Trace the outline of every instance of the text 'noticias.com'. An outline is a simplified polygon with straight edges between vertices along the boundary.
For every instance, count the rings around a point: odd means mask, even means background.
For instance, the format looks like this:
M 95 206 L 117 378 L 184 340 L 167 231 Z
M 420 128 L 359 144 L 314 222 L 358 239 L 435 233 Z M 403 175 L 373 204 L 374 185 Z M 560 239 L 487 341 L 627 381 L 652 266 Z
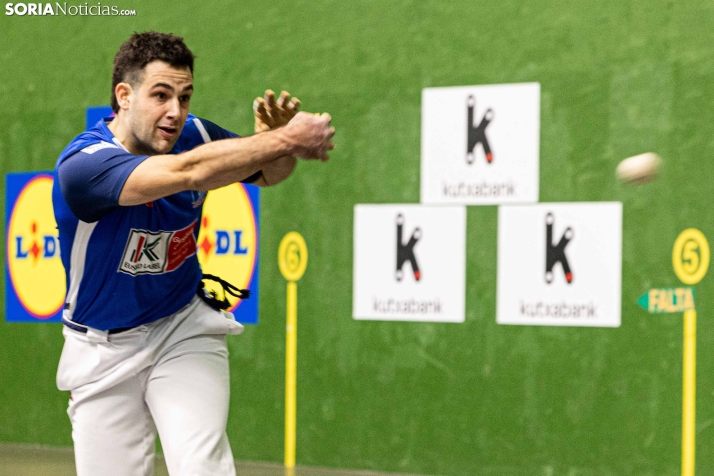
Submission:
M 5 3 L 5 15 L 8 16 L 136 16 L 136 10 L 122 9 L 116 6 L 106 5 L 99 3 L 91 5 L 87 2 L 80 4 L 74 4 L 56 2 L 54 3 Z

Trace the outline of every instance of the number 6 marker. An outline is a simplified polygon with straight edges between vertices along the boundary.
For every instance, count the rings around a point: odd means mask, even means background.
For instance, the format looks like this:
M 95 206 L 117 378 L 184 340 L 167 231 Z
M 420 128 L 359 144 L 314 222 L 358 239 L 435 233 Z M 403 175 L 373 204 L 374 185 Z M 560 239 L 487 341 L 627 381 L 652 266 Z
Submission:
M 306 269 L 308 256 L 305 240 L 299 233 L 293 231 L 285 235 L 281 241 L 278 252 L 278 262 L 280 271 L 287 281 L 287 315 L 286 338 L 286 384 L 285 407 L 285 445 L 284 464 L 287 469 L 295 467 L 296 441 L 296 398 L 297 344 L 297 282 L 303 275 Z

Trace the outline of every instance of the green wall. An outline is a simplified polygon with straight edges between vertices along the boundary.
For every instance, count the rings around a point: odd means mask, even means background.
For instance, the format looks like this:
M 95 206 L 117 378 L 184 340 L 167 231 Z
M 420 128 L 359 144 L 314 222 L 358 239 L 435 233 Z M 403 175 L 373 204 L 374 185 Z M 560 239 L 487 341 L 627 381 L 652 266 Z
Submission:
M 302 99 L 305 110 L 331 112 L 337 130 L 335 151 L 327 164 L 304 162 L 289 181 L 262 194 L 261 324 L 230 340 L 232 372 L 232 410 L 228 427 L 236 459 L 282 462 L 285 283 L 277 268 L 277 246 L 284 233 L 295 229 L 305 236 L 310 252 L 309 270 L 299 284 L 298 464 L 447 475 L 675 475 L 680 473 L 682 318 L 678 315 L 649 316 L 635 304 L 638 296 L 651 287 L 678 285 L 671 267 L 671 248 L 680 230 L 696 226 L 714 241 L 714 161 L 714 4 L 705 0 L 563 1 L 376 1 L 200 2 L 188 3 L 120 0 L 119 7 L 137 9 L 136 18 L 0 17 L 0 171 L 51 169 L 61 148 L 83 128 L 85 107 L 109 102 L 111 61 L 120 43 L 134 31 L 153 29 L 181 34 L 198 57 L 193 112 L 246 135 L 252 129 L 251 100 L 266 88 L 287 89 Z M 497 208 L 468 208 L 466 323 L 460 324 L 360 322 L 351 319 L 353 206 L 358 203 L 415 203 L 419 202 L 420 96 L 423 87 L 534 81 L 541 83 L 541 201 L 623 201 L 624 207 L 622 326 L 617 329 L 497 326 L 495 320 Z M 65 413 L 67 396 L 54 388 L 54 374 L 63 342 L 59 325 L 9 325 L 0 321 L 0 441 L 71 445 L 70 425 Z M 698 287 L 697 467 L 700 475 L 714 473 L 714 366 L 708 355 L 714 343 L 714 306 L 709 275 Z M 625 188 L 614 182 L 614 168 L 622 158 L 653 149 L 666 159 L 658 181 L 638 188 Z

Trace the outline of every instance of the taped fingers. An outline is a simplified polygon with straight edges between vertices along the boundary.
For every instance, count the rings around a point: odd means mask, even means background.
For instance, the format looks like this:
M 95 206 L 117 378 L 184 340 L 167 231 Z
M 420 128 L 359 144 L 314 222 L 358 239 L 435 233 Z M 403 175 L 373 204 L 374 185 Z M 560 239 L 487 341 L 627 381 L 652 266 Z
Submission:
M 296 98 L 291 98 L 290 92 L 282 91 L 276 100 L 275 94 L 271 89 L 267 89 L 263 98 L 259 98 L 255 107 L 256 111 L 256 118 L 260 116 L 261 120 L 268 126 L 267 129 L 274 129 L 286 125 L 297 113 L 300 106 L 300 101 Z M 259 107 L 262 103 L 262 109 Z
M 299 106 L 299 100 L 296 104 L 287 91 L 282 91 L 280 96 L 277 101 L 277 107 L 275 113 L 277 115 L 280 117 L 280 125 L 287 124 L 295 115 Z
M 295 98 L 294 99 L 289 101 L 285 107 L 285 109 L 289 114 L 291 118 L 297 113 L 300 105 L 300 101 Z
M 266 110 L 265 103 L 263 98 L 258 97 L 254 101 L 253 106 L 255 122 L 255 126 L 254 127 L 255 133 L 267 131 L 271 128 L 272 119 Z
M 254 113 L 256 117 L 261 116 L 266 116 L 267 114 L 264 101 L 263 98 L 259 97 L 255 99 L 253 103 L 253 107 Z
M 269 89 L 265 91 L 264 100 L 266 109 L 270 114 L 270 111 L 276 107 L 276 103 L 275 96 L 274 92 Z
M 290 94 L 286 91 L 283 90 L 280 95 L 277 101 L 277 105 L 281 108 L 286 107 L 286 104 L 290 102 Z

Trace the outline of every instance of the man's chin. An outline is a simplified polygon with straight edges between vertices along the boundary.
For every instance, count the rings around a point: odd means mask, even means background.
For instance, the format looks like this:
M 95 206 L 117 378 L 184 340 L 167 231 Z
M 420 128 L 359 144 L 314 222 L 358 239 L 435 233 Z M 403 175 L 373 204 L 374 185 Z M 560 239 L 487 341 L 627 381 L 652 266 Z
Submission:
M 160 155 L 167 154 L 172 150 L 177 140 L 177 139 L 169 141 L 163 140 L 158 141 L 155 145 L 155 149 L 156 153 Z

